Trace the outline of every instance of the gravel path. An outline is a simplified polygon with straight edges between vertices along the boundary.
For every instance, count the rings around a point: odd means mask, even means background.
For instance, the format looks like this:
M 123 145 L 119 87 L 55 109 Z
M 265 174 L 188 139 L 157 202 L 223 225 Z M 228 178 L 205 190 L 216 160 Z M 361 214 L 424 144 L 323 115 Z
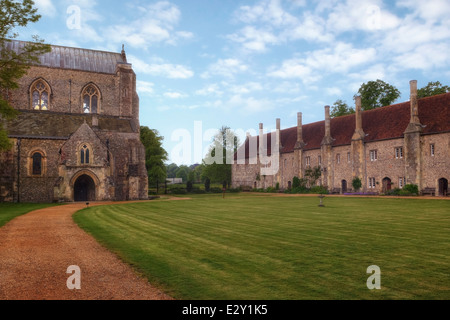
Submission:
M 72 220 L 72 214 L 83 208 L 85 204 L 69 204 L 34 211 L 15 219 L 0 229 L 0 300 L 171 300 L 171 298 L 150 285 L 147 280 L 135 273 L 130 267 L 96 242 L 93 237 L 81 230 Z M 75 273 L 67 273 L 68 266 L 77 265 L 81 271 L 81 289 L 68 290 L 67 281 Z

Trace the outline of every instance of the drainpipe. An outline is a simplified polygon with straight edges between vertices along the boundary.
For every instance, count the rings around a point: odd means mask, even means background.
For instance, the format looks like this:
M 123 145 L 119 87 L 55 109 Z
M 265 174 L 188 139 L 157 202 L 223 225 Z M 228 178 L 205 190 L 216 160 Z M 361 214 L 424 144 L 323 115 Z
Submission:
M 21 155 L 20 157 L 21 151 L 21 138 L 18 138 L 17 145 L 17 203 L 20 203 L 20 167 Z

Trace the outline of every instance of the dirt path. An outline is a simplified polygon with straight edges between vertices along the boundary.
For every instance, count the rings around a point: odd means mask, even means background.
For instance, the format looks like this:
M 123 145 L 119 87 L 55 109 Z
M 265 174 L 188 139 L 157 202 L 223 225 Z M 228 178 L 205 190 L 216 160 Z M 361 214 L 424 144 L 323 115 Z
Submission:
M 0 229 L 0 300 L 170 300 L 171 298 L 150 285 L 147 280 L 139 276 L 128 266 L 107 250 L 101 246 L 89 235 L 80 229 L 72 220 L 72 214 L 83 208 L 86 204 L 68 204 L 34 211 L 15 219 Z M 74 273 L 67 274 L 68 267 L 73 265 L 78 266 L 81 272 L 81 290 L 68 290 L 67 281 Z

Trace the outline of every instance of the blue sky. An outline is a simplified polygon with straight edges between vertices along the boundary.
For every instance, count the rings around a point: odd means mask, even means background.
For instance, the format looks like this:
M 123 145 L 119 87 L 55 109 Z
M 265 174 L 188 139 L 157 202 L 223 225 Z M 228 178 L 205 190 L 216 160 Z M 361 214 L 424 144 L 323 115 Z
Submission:
M 141 124 L 157 130 L 164 138 L 164 146 L 173 162 L 191 164 L 198 162 L 210 143 L 209 133 L 225 125 L 244 134 L 247 130 L 256 135 L 259 123 L 263 123 L 267 131 L 275 129 L 276 118 L 280 118 L 282 129 L 296 126 L 296 112 L 302 112 L 304 124 L 324 120 L 324 105 L 332 105 L 338 98 L 353 106 L 353 96 L 366 81 L 381 79 L 397 87 L 403 95 L 397 102 L 409 101 L 409 80 L 418 80 L 419 89 L 434 80 L 450 86 L 450 2 L 446 0 L 405 0 L 393 1 L 371 0 L 316 0 L 258 0 L 252 1 L 208 0 L 141 1 L 71 0 L 34 0 L 42 17 L 39 22 L 20 32 L 20 40 L 30 40 L 31 34 L 37 34 L 51 44 L 120 52 L 123 43 L 129 60 L 137 74 Z M 191 146 L 192 152 L 179 153 L 180 148 L 186 151 Z M 182 140 L 178 133 L 185 133 Z

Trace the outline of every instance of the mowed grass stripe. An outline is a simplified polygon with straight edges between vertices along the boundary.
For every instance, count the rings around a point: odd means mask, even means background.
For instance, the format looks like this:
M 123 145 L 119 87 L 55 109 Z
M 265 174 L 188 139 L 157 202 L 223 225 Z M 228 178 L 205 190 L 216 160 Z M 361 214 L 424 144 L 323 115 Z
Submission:
M 449 275 L 444 272 L 449 269 L 448 201 L 345 198 L 326 198 L 326 208 L 318 208 L 318 199 L 309 197 L 233 196 L 226 197 L 197 196 L 188 201 L 162 201 L 106 207 L 91 208 L 76 215 L 75 220 L 103 243 L 176 298 L 203 299 L 401 299 L 439 297 L 449 297 Z M 371 291 L 366 288 L 366 267 L 376 263 L 382 268 L 383 290 Z

